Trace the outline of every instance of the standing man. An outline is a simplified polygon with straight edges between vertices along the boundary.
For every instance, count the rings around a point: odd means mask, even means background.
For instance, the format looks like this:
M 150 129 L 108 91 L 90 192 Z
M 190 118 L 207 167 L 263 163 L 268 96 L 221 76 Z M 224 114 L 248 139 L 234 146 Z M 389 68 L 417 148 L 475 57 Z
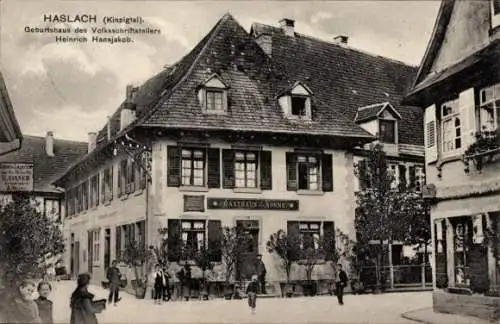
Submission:
M 343 305 L 343 293 L 348 281 L 346 273 L 343 269 L 341 264 L 337 264 L 336 284 L 336 294 L 338 301 L 339 305 Z
M 120 300 L 119 296 L 119 292 L 121 281 L 121 275 L 120 271 L 117 266 L 117 261 L 113 259 L 112 266 L 107 270 L 107 274 L 106 276 L 109 282 L 109 290 L 110 288 L 108 299 L 108 303 L 109 305 L 112 301 L 114 302 L 114 306 L 116 306 L 118 301 Z
M 258 280 L 260 284 L 262 294 L 267 294 L 265 286 L 265 278 L 267 271 L 265 265 L 262 260 L 262 256 L 263 255 L 259 254 L 257 256 L 257 264 L 256 269 L 257 267 Z

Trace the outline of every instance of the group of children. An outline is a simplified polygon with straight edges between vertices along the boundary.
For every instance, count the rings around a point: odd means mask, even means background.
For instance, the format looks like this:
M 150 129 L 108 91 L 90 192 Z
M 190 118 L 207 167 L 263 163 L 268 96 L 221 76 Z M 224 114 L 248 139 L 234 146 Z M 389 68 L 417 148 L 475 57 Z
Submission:
M 4 310 L 4 314 L 6 322 L 11 323 L 53 323 L 53 302 L 48 298 L 52 290 L 51 284 L 46 281 L 39 282 L 38 287 L 36 287 L 34 282 L 30 280 L 23 280 L 20 285 L 19 289 L 10 301 Z M 38 292 L 38 298 L 34 299 L 32 298 L 36 288 Z

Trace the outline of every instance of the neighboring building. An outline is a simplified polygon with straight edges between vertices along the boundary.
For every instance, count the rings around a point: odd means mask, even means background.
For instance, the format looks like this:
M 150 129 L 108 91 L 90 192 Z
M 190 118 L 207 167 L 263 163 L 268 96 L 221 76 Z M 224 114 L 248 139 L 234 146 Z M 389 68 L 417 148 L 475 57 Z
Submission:
M 23 137 L 13 109 L 3 77 L 0 72 L 0 156 L 14 151 L 20 149 Z
M 498 319 L 500 303 L 499 298 L 482 296 L 497 293 L 500 282 L 499 244 L 498 237 L 500 230 L 500 150 L 499 146 L 500 102 L 500 1 L 443 1 L 438 16 L 432 37 L 428 46 L 413 88 L 405 100 L 409 104 L 418 105 L 425 109 L 425 145 L 426 173 L 428 185 L 426 195 L 433 203 L 431 212 L 433 241 L 435 250 L 433 278 L 434 290 L 434 309 L 439 311 L 479 316 L 486 319 Z
M 61 176 L 69 166 L 83 156 L 87 151 L 87 143 L 81 142 L 55 139 L 52 132 L 47 132 L 46 137 L 24 135 L 23 145 L 20 150 L 0 156 L 0 165 L 6 167 L 12 165 L 31 165 L 32 170 L 32 177 L 25 182 L 21 184 L 22 188 L 5 188 L 5 183 L 0 186 L 0 199 L 3 201 L 20 198 L 28 198 L 36 202 L 38 211 L 50 217 L 55 221 L 61 222 L 60 216 L 62 212 L 61 203 L 63 201 L 64 191 L 52 185 L 52 181 Z
M 266 243 L 270 235 L 281 229 L 299 232 L 306 248 L 310 239 L 322 234 L 333 243 L 338 230 L 354 240 L 354 194 L 356 181 L 353 171 L 353 149 L 375 140 L 374 136 L 354 122 L 359 107 L 388 102 L 400 113 L 402 126 L 419 120 L 418 113 L 399 106 L 399 102 L 415 71 L 404 64 L 348 48 L 345 44 L 336 44 L 318 40 L 295 33 L 292 19 L 283 19 L 281 29 L 254 23 L 250 35 L 229 15 L 225 15 L 189 54 L 137 88 L 128 87 L 126 100 L 97 135 L 94 149 L 55 183 L 68 191 L 68 212 L 65 218 L 65 234 L 73 243 L 66 264 L 73 264 L 73 272 L 92 271 L 94 280 L 103 280 L 106 268 L 132 238 L 148 244 L 158 244 L 164 234 L 168 237 L 170 257 L 175 258 L 180 242 L 197 249 L 205 244 L 215 252 L 213 257 L 220 261 L 220 227 L 233 225 L 245 228 L 255 241 L 241 257 L 236 272 L 236 279 L 247 279 L 254 271 L 256 253 L 262 253 L 270 281 L 284 280 L 284 274 L 276 257 L 266 252 Z M 401 126 L 397 134 L 397 157 L 417 148 L 420 143 L 410 144 L 411 130 Z M 127 137 L 132 138 L 151 150 L 151 184 L 146 183 L 140 164 L 131 162 L 131 156 L 148 160 L 148 154 Z M 317 266 L 314 278 L 332 278 L 331 266 Z M 305 279 L 303 268 L 295 267 L 292 274 L 293 279 Z

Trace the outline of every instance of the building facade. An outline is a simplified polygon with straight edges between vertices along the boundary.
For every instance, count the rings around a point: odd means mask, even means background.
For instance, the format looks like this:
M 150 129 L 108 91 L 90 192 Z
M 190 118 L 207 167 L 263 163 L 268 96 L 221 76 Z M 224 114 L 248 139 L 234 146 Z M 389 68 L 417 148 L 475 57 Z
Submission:
M 425 156 L 427 182 L 426 195 L 433 204 L 431 209 L 432 235 L 435 246 L 433 280 L 435 310 L 479 316 L 486 319 L 498 319 L 499 309 L 498 288 L 500 277 L 499 249 L 500 173 L 499 153 L 500 71 L 499 59 L 500 21 L 500 1 L 442 1 L 435 28 L 412 90 L 406 99 L 407 103 L 416 104 L 425 109 Z
M 90 270 L 96 282 L 103 280 L 106 267 L 133 238 L 145 245 L 158 245 L 162 239 L 167 238 L 170 258 L 174 261 L 179 244 L 198 250 L 205 246 L 214 251 L 215 261 L 221 262 L 220 249 L 221 229 L 226 226 L 242 227 L 253 239 L 246 252 L 241 254 L 234 276 L 238 280 L 248 279 L 255 271 L 254 264 L 257 254 L 262 254 L 270 282 L 284 280 L 285 276 L 277 256 L 266 251 L 266 243 L 271 234 L 281 230 L 299 232 L 303 248 L 316 237 L 323 236 L 333 244 L 339 232 L 354 240 L 354 192 L 357 181 L 353 171 L 355 149 L 376 138 L 354 121 L 358 108 L 389 100 L 400 112 L 405 123 L 415 119 L 399 104 L 414 69 L 401 63 L 350 49 L 346 44 L 321 41 L 295 33 L 293 20 L 283 19 L 278 27 L 254 24 L 249 35 L 230 15 L 225 15 L 203 39 L 180 61 L 165 69 L 138 88 L 128 87 L 126 99 L 102 130 L 96 134 L 95 148 L 55 183 L 67 190 L 67 213 L 65 219 L 65 234 L 73 244 L 66 260 L 75 273 Z M 315 268 L 312 279 L 332 279 L 332 266 L 328 262 Z M 292 279 L 306 280 L 303 267 L 296 265 L 292 271 Z M 224 279 L 224 264 L 216 266 L 214 281 Z M 410 132 L 401 126 L 401 138 Z M 326 262 L 332 255 L 327 253 Z
M 17 150 L 21 147 L 22 138 L 22 134 L 17 120 L 15 116 L 14 112 L 2 74 L 0 72 L 0 96 L 1 94 L 0 103 L 0 156 Z

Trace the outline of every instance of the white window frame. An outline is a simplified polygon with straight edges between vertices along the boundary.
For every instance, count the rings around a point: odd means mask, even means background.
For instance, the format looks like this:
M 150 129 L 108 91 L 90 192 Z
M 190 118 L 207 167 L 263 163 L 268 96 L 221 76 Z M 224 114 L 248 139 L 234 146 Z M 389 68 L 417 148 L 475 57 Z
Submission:
M 185 187 L 205 187 L 207 184 L 207 150 L 203 148 L 182 147 L 180 151 L 181 159 L 181 185 Z M 194 171 L 201 169 L 196 166 L 196 162 L 203 162 L 202 171 L 202 184 L 195 184 L 195 179 L 200 178 L 194 176 Z M 202 151 L 202 158 L 200 159 L 194 157 L 194 153 L 197 151 Z M 189 151 L 191 155 L 189 158 L 183 156 L 184 151 Z M 189 183 L 184 182 L 187 176 L 187 172 L 184 171 L 189 171 Z M 190 165 L 188 166 L 184 164 L 185 161 L 189 161 Z
M 194 232 L 198 234 L 202 234 L 204 238 L 200 241 L 197 236 L 197 252 L 199 252 L 202 247 L 207 245 L 207 224 L 206 220 L 192 219 L 182 219 L 181 222 L 181 238 L 183 245 L 187 245 L 188 235 L 189 232 Z M 203 224 L 203 229 L 195 229 L 195 223 Z M 189 228 L 185 227 L 185 224 L 189 224 L 190 226 Z
M 459 106 L 459 99 L 455 97 L 455 99 L 445 102 L 440 105 L 440 116 L 441 146 L 440 150 L 443 157 L 447 157 L 457 155 L 462 149 L 464 144 L 462 136 L 463 130 L 463 120 L 462 122 Z M 449 123 L 448 122 L 452 123 L 452 129 L 454 134 L 451 139 L 445 137 L 445 123 Z M 444 115 L 444 107 L 452 105 L 453 112 L 445 116 Z M 452 148 L 445 151 L 446 143 L 452 143 Z M 460 141 L 460 145 L 458 148 L 456 145 L 456 141 L 458 138 Z M 459 122 L 458 126 L 454 125 L 457 118 Z M 457 133 L 459 134 L 457 137 Z
M 235 188 L 258 188 L 259 184 L 259 155 L 256 151 L 234 150 L 234 161 L 235 183 Z M 249 180 L 252 180 L 249 176 L 253 171 L 254 177 L 254 185 L 252 186 L 249 185 Z M 247 157 L 251 154 L 255 155 L 253 162 Z M 243 154 L 243 160 L 238 160 L 238 154 Z M 239 186 L 238 180 L 243 180 L 244 184 Z M 239 172 L 245 177 L 243 178 L 238 178 Z M 243 169 L 238 169 L 238 164 L 242 164 Z M 253 164 L 254 166 L 253 170 L 249 169 L 249 166 Z
M 100 229 L 95 230 L 91 231 L 92 239 L 92 262 L 93 266 L 99 266 L 100 260 Z
M 322 191 L 322 181 L 321 177 L 322 173 L 322 168 L 321 170 L 322 163 L 321 159 L 322 157 L 315 154 L 297 154 L 296 156 L 297 188 L 298 191 L 315 191 L 319 192 Z M 308 164 L 308 175 L 307 173 L 308 179 L 308 185 L 306 189 L 300 187 L 300 174 L 299 169 L 300 169 L 299 165 L 304 163 Z M 311 172 L 311 164 L 314 164 L 309 160 L 312 158 L 316 159 L 316 172 Z M 316 188 L 311 189 L 311 184 L 315 182 L 311 182 L 311 176 L 316 176 Z M 304 157 L 307 161 L 299 161 Z
M 500 83 L 495 84 L 481 89 L 479 94 L 480 108 L 480 130 L 484 129 L 489 131 L 493 131 L 500 127 Z

